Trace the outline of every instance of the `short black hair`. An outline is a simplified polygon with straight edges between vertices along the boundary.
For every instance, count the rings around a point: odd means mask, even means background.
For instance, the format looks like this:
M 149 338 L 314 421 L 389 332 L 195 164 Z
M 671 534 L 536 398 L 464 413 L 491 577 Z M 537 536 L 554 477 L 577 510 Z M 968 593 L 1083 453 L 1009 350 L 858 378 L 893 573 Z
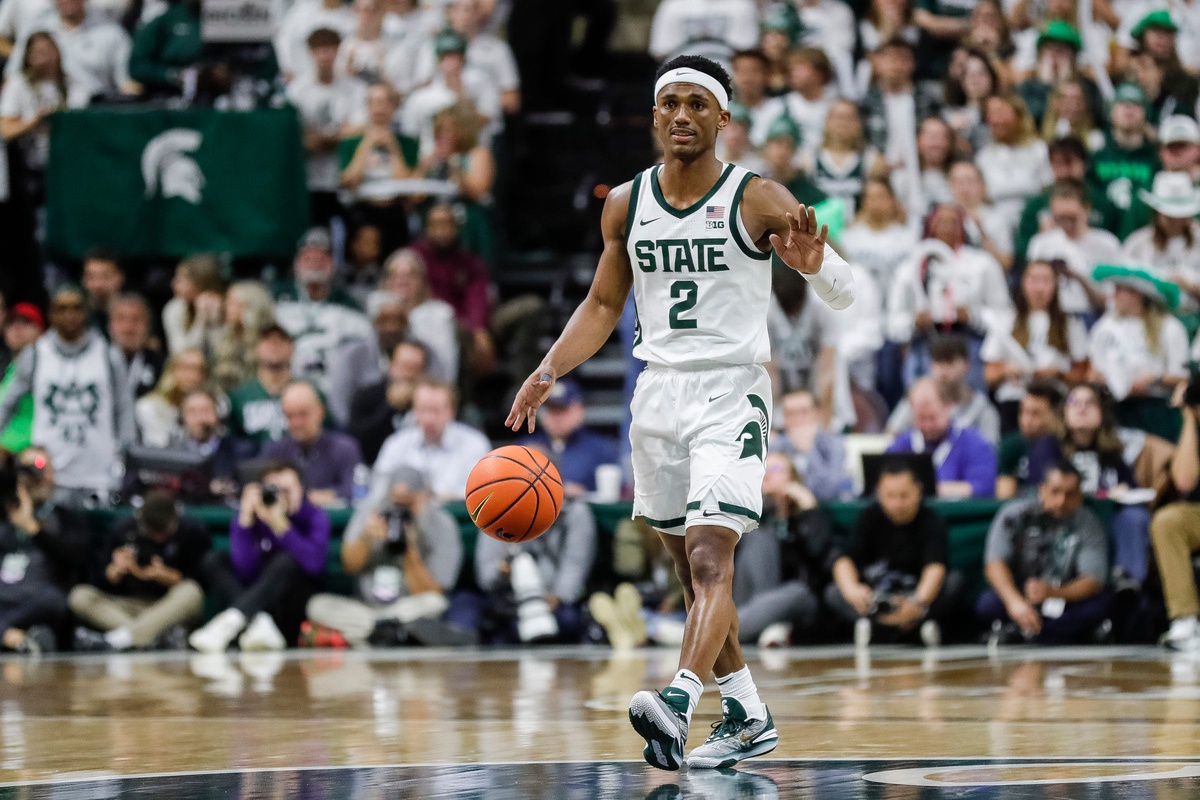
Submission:
M 1035 379 L 1028 384 L 1025 394 L 1045 400 L 1052 408 L 1056 410 L 1062 405 L 1064 397 L 1059 385 L 1056 381 L 1040 379 Z
M 179 521 L 179 510 L 177 498 L 171 490 L 161 489 L 152 489 L 146 493 L 142 500 L 142 504 L 135 512 L 135 519 L 139 527 L 147 533 L 156 534 L 162 534 L 173 529 Z
M 327 27 L 320 27 L 311 32 L 305 41 L 309 49 L 314 49 L 320 47 L 337 47 L 341 44 L 342 37 L 337 31 Z
M 680 55 L 666 62 L 660 66 L 655 75 L 655 82 L 669 71 L 682 68 L 689 68 L 703 73 L 717 80 L 729 97 L 733 95 L 732 81 L 730 75 L 720 64 L 706 57 L 695 55 Z
M 905 475 L 909 476 L 915 484 L 922 487 L 922 483 L 910 462 L 904 458 L 896 457 L 885 458 L 881 461 L 878 482 L 882 482 L 885 477 Z
M 1088 161 L 1088 151 L 1080 139 L 1072 136 L 1058 138 L 1048 145 L 1048 155 L 1051 159 L 1056 156 L 1067 156 L 1080 160 L 1086 164 Z
M 259 481 L 262 482 L 268 476 L 281 473 L 286 471 L 290 471 L 297 475 L 302 485 L 304 484 L 303 473 L 297 463 L 291 460 L 285 459 L 272 459 L 265 462 L 262 466 L 259 472 Z
M 969 360 L 969 350 L 966 342 L 962 337 L 955 335 L 939 335 L 932 339 L 928 346 L 929 354 L 931 361 L 941 363 L 959 360 Z
M 1082 483 L 1082 476 L 1078 468 L 1070 461 L 1063 459 L 1055 459 L 1045 470 L 1042 480 L 1043 483 L 1048 480 L 1052 473 L 1059 473 L 1066 477 L 1074 477 L 1077 482 Z
M 294 337 L 284 328 L 277 324 L 272 324 L 263 329 L 260 333 L 258 339 L 260 341 L 269 338 L 276 338 L 285 340 L 290 343 L 294 344 Z

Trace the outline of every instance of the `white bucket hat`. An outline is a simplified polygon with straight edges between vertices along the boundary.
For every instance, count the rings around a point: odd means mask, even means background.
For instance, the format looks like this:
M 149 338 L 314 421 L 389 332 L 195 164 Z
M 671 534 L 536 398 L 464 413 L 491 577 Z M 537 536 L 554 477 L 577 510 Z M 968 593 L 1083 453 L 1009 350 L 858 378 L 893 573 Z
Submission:
M 1139 197 L 1151 208 L 1167 217 L 1182 219 L 1194 217 L 1200 214 L 1200 193 L 1193 184 L 1190 176 L 1182 172 L 1159 172 L 1154 179 L 1151 193 L 1139 189 Z

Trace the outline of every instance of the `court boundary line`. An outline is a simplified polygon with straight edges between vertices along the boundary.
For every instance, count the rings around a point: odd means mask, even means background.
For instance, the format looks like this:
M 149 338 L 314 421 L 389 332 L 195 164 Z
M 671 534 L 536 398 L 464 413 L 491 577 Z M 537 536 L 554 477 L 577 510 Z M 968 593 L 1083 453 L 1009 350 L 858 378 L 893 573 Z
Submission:
M 211 776 L 302 772 L 463 767 L 487 767 L 549 765 L 642 764 L 643 759 L 561 759 L 555 760 L 455 762 L 435 762 L 318 766 L 314 765 L 234 768 L 121 774 L 74 775 L 61 778 L 32 779 L 21 781 L 0 781 L 0 789 L 138 780 L 146 780 Z M 924 763 L 989 761 L 988 766 L 1054 763 L 1105 764 L 1169 763 L 1174 762 L 1200 765 L 1200 757 L 1194 756 L 1095 757 L 1083 758 L 1064 756 L 1028 757 L 961 756 L 908 758 L 904 757 L 825 757 L 765 759 L 754 764 L 770 764 L 903 762 Z

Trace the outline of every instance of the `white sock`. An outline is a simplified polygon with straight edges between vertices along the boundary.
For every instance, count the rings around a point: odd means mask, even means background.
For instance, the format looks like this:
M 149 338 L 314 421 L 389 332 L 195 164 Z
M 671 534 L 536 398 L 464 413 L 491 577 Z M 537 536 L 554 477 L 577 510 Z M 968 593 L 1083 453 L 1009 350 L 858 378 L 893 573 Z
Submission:
M 105 638 L 109 645 L 116 650 L 125 650 L 130 649 L 133 645 L 133 638 L 131 630 L 126 627 L 121 627 L 112 630 L 105 634 Z
M 689 699 L 686 715 L 689 723 L 693 712 L 703 691 L 703 683 L 696 674 L 686 669 L 680 669 L 669 686 L 685 692 Z
M 744 666 L 741 670 L 724 677 L 716 678 L 722 696 L 737 700 L 745 710 L 748 719 L 757 720 L 762 720 L 766 718 L 766 706 L 761 700 L 748 666 Z

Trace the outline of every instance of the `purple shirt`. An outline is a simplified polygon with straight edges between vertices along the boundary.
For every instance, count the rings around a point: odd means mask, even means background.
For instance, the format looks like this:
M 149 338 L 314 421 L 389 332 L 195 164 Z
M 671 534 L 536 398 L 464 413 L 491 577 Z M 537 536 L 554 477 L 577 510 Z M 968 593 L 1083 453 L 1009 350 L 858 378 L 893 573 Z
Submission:
M 258 578 L 266 561 L 278 551 L 289 553 L 305 572 L 316 577 L 323 572 L 327 557 L 331 531 L 330 519 L 324 511 L 305 500 L 295 514 L 290 517 L 291 528 L 278 538 L 265 523 L 257 519 L 249 528 L 242 527 L 237 516 L 231 521 L 230 536 L 230 554 L 235 573 L 243 584 L 249 584 Z
M 348 502 L 352 500 L 355 468 L 363 462 L 360 449 L 356 440 L 346 434 L 324 430 L 312 446 L 304 447 L 289 435 L 279 440 L 267 443 L 259 454 L 259 459 L 281 459 L 293 462 L 300 466 L 302 481 L 306 489 L 334 489 L 340 498 Z
M 928 453 L 932 455 L 938 481 L 965 481 L 971 485 L 973 498 L 988 498 L 994 496 L 997 468 L 996 452 L 990 443 L 975 429 L 952 427 L 941 442 L 926 442 L 918 431 L 910 430 L 899 433 L 886 452 L 893 453 Z

